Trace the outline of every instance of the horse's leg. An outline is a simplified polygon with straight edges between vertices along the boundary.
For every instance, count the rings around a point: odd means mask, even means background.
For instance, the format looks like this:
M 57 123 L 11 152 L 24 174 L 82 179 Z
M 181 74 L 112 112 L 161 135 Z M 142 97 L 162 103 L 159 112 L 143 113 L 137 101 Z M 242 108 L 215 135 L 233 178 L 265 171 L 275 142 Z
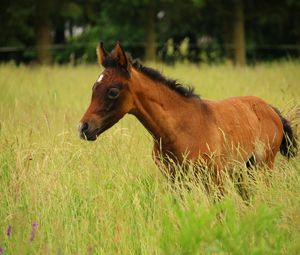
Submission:
M 274 165 L 275 158 L 278 151 L 279 151 L 280 143 L 278 143 L 276 147 L 276 145 L 271 146 L 273 147 L 269 147 L 269 148 L 266 152 L 266 159 L 265 163 L 270 170 L 273 169 Z
M 270 170 L 273 169 L 274 165 L 274 164 L 276 153 L 274 150 L 269 149 L 268 148 L 265 152 L 264 158 L 262 158 L 259 160 L 257 160 L 256 165 L 258 167 L 266 167 Z
M 240 171 L 235 173 L 232 177 L 234 182 L 235 187 L 237 191 L 243 200 L 247 203 L 250 201 L 250 194 L 249 185 L 251 181 L 255 182 L 255 173 L 254 173 L 257 168 L 257 163 L 258 163 L 254 154 L 249 157 L 249 158 L 245 163 L 246 169 L 243 168 L 243 166 L 239 169 Z
M 272 152 L 270 156 L 269 154 L 266 159 L 266 164 L 269 169 L 273 169 L 274 165 L 275 158 L 275 154 L 274 156 Z
M 252 155 L 248 160 L 246 163 L 246 166 L 248 170 L 250 170 L 255 168 L 256 164 L 256 160 L 254 155 Z M 248 171 L 247 172 L 250 174 L 250 172 Z
M 272 171 L 269 171 L 273 169 L 274 165 L 275 158 L 276 154 L 276 149 L 272 149 L 269 147 L 267 147 L 265 151 L 265 153 L 264 158 L 261 158 L 257 163 L 257 167 L 268 171 L 265 172 L 267 178 L 264 178 L 266 185 L 269 186 L 271 185 L 270 180 L 270 178 L 269 178 Z

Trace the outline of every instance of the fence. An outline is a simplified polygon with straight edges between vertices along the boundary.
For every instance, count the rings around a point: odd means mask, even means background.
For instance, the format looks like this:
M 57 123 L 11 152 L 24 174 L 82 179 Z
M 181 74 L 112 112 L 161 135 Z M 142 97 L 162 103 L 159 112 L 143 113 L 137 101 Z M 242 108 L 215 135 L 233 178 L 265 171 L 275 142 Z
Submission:
M 215 42 L 210 42 L 202 44 L 195 44 L 184 40 L 180 43 L 170 43 L 169 41 L 165 43 L 160 42 L 156 43 L 158 59 L 165 62 L 172 62 L 186 60 L 186 59 L 193 62 L 216 62 L 221 61 L 226 57 L 226 52 L 230 50 L 233 51 L 235 47 L 234 45 L 227 45 L 225 46 Z M 42 48 L 46 51 L 51 51 L 53 57 L 53 61 L 59 63 L 74 62 L 94 62 L 96 59 L 95 48 L 98 42 L 93 42 L 85 43 L 57 44 L 47 45 Z M 290 44 L 274 45 L 267 44 L 263 45 L 246 45 L 246 52 L 248 61 L 270 60 L 280 58 L 299 58 L 300 54 L 300 45 Z M 36 60 L 37 56 L 37 48 L 33 44 L 32 46 L 20 47 L 9 46 L 5 47 L 0 47 L 0 61 L 3 62 L 13 60 L 17 62 L 31 62 Z M 136 57 L 143 58 L 145 49 L 145 44 L 142 42 L 128 43 L 130 42 L 123 42 L 122 44 L 124 48 L 130 52 Z M 116 42 L 108 42 L 106 45 L 107 49 L 111 49 Z

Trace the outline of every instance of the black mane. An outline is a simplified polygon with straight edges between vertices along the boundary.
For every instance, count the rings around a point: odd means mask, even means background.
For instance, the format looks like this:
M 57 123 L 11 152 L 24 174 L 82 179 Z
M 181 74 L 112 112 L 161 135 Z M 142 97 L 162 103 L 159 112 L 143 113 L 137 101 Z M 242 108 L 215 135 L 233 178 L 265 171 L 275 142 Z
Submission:
M 152 68 L 147 67 L 143 66 L 138 60 L 132 61 L 130 56 L 127 56 L 128 60 L 132 65 L 135 69 L 141 72 L 150 78 L 163 84 L 170 88 L 172 90 L 185 97 L 190 98 L 195 97 L 199 97 L 198 95 L 194 93 L 194 88 L 189 86 L 187 87 L 184 86 L 173 79 L 168 79 L 161 74 L 160 72 Z M 106 68 L 111 67 L 116 68 L 122 71 L 123 74 L 127 76 L 128 75 L 127 70 L 126 70 L 121 66 L 119 64 L 111 55 L 108 55 L 105 59 L 103 65 Z
M 181 95 L 188 98 L 195 97 L 199 97 L 198 95 L 194 93 L 194 88 L 190 86 L 186 87 L 181 84 L 177 82 L 177 80 L 165 78 L 160 72 L 152 68 L 146 67 L 142 65 L 139 61 L 134 61 L 132 64 L 135 69 L 141 72 L 152 79 L 157 81 L 165 85 L 171 89 L 175 91 Z

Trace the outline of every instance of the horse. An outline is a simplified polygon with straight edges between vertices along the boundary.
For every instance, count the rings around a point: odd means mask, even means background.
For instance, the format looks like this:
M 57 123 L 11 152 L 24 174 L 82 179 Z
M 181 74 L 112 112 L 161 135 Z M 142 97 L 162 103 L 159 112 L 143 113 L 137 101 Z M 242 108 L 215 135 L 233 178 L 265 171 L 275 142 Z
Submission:
M 93 85 L 90 105 L 81 119 L 78 126 L 79 135 L 83 139 L 92 141 L 96 140 L 98 136 L 111 127 L 127 114 L 133 114 L 151 134 L 154 141 L 154 146 L 152 156 L 159 169 L 167 176 L 174 178 L 176 174 L 176 167 L 172 167 L 170 162 L 183 163 L 187 161 L 206 166 L 213 172 L 215 177 L 214 182 L 218 185 L 222 185 L 221 173 L 227 169 L 231 162 L 244 162 L 248 167 L 264 165 L 269 169 L 273 168 L 275 156 L 279 150 L 285 156 L 289 158 L 295 156 L 297 152 L 297 145 L 295 136 L 289 123 L 278 110 L 259 98 L 254 96 L 233 97 L 220 101 L 215 101 L 203 99 L 196 95 L 193 88 L 183 86 L 175 80 L 165 78 L 161 73 L 154 69 L 144 66 L 138 61 L 133 61 L 125 52 L 119 42 L 115 46 L 112 52 L 108 54 L 102 42 L 97 48 L 98 62 L 103 66 L 104 70 Z

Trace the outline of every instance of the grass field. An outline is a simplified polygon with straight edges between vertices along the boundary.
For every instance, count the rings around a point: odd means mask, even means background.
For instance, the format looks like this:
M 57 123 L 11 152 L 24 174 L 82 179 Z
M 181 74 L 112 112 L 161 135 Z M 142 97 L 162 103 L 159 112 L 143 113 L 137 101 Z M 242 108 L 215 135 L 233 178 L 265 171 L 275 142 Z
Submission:
M 257 181 L 250 183 L 251 197 L 250 202 L 243 201 L 229 180 L 226 186 L 227 194 L 221 201 L 213 203 L 211 198 L 199 187 L 193 186 L 190 192 L 183 190 L 174 191 L 156 167 L 151 158 L 152 141 L 150 136 L 137 120 L 128 115 L 94 142 L 85 142 L 78 138 L 76 125 L 89 104 L 92 85 L 101 70 L 96 66 L 31 67 L 8 65 L 1 65 L 0 73 L 0 254 L 300 254 L 300 163 L 299 156 L 289 161 L 278 155 L 272 176 L 266 176 L 264 169 L 255 173 Z M 199 67 L 186 64 L 171 67 L 160 65 L 156 67 L 170 77 L 179 79 L 182 83 L 194 85 L 203 98 L 218 99 L 241 95 L 258 95 L 293 118 L 293 126 L 299 125 L 300 79 L 300 63 L 285 62 L 269 64 L 261 64 L 254 67 L 236 68 L 228 65 Z

